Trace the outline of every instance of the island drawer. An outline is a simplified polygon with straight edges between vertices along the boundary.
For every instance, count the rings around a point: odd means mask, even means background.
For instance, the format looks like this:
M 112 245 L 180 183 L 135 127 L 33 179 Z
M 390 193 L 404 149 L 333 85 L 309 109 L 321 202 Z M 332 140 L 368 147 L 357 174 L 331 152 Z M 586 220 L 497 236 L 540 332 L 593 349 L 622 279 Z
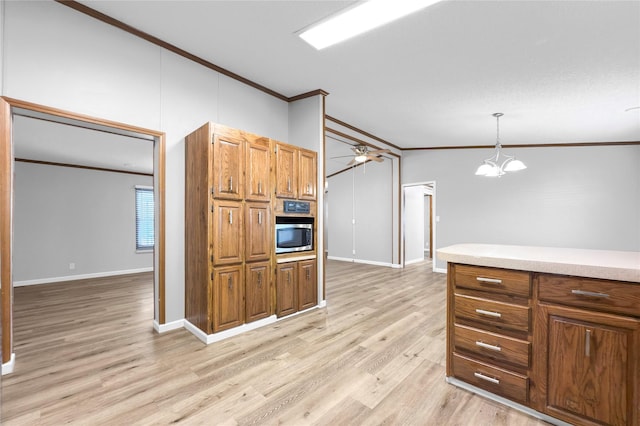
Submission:
M 454 345 L 456 350 L 466 352 L 495 361 L 508 363 L 525 369 L 529 367 L 530 363 L 530 342 L 501 335 L 462 325 L 456 324 L 454 327 Z
M 470 384 L 521 403 L 526 404 L 529 399 L 529 379 L 525 376 L 488 365 L 457 354 L 453 354 L 453 372 L 454 376 Z
M 530 308 L 526 306 L 518 305 L 469 296 L 456 294 L 454 300 L 456 318 L 464 318 L 472 321 L 505 329 L 528 332 L 530 329 Z
M 461 287 L 491 292 L 525 297 L 528 298 L 531 293 L 531 275 L 527 272 L 495 268 L 464 265 L 455 265 L 455 285 Z
M 539 296 L 540 300 L 573 306 L 626 315 L 640 317 L 640 284 L 601 280 L 577 277 L 541 274 L 538 276 Z

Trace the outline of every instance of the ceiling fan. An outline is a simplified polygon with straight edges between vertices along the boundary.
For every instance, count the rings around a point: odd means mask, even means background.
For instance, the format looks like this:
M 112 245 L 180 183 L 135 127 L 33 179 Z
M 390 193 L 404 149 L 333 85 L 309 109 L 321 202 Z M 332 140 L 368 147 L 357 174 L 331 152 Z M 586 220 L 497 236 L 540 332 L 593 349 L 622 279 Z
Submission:
M 362 145 L 352 146 L 351 148 L 354 153 L 352 160 L 346 165 L 350 166 L 366 162 L 370 160 L 378 162 L 382 162 L 381 154 L 391 152 L 387 149 L 369 150 L 368 146 Z M 352 157 L 350 156 L 342 156 L 345 157 Z M 333 157 L 336 158 L 342 158 L 340 157 Z

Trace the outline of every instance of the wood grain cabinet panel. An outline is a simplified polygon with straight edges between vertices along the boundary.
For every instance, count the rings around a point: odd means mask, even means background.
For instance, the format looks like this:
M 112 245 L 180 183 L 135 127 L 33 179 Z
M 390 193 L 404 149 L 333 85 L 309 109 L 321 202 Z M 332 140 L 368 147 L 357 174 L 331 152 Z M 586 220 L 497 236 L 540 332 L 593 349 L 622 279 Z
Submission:
M 265 143 L 246 143 L 245 184 L 245 200 L 256 201 L 269 202 L 271 195 L 271 172 L 270 147 L 268 139 Z
M 276 143 L 275 153 L 276 173 L 276 196 L 282 198 L 290 198 L 294 199 L 298 197 L 298 149 L 287 144 L 280 143 Z
M 214 189 L 213 196 L 219 198 L 242 200 L 244 195 L 243 191 L 244 183 L 243 173 L 244 167 L 244 141 L 227 136 L 213 135 L 213 165 Z
M 528 332 L 530 329 L 530 307 L 481 298 L 462 295 L 455 295 L 455 316 L 461 318 L 501 329 Z
M 297 280 L 298 274 L 298 267 L 297 262 L 289 262 L 287 263 L 278 264 L 276 272 L 276 292 L 277 296 L 276 305 L 276 313 L 278 317 L 285 316 L 297 312 L 298 302 L 297 298 L 298 296 Z
M 244 226 L 243 224 L 244 220 L 242 212 L 243 208 L 242 203 L 238 202 L 222 200 L 215 200 L 213 206 L 213 234 L 211 239 L 213 247 L 213 265 L 220 265 L 242 262 L 244 255 L 243 232 Z
M 304 310 L 317 305 L 317 295 L 316 260 L 312 259 L 313 260 L 298 261 L 298 310 Z
M 316 200 L 316 191 L 317 185 L 316 181 L 317 177 L 317 154 L 312 151 L 300 149 L 299 154 L 299 198 L 307 200 Z
M 270 282 L 270 262 L 266 261 L 264 262 L 250 263 L 246 264 L 245 281 L 245 290 L 246 298 L 245 302 L 246 322 L 250 322 L 265 318 L 271 315 L 270 310 L 271 303 L 270 300 L 271 289 Z
M 482 267 L 467 265 L 457 265 L 455 271 L 455 279 L 457 287 L 462 287 L 485 291 L 493 293 L 500 293 L 517 296 L 529 297 L 531 292 L 531 274 L 527 272 L 501 269 L 497 268 Z
M 258 203 L 246 203 L 245 207 L 246 211 L 245 230 L 246 237 L 245 246 L 245 261 L 250 262 L 267 259 L 269 258 L 273 249 L 272 244 L 273 240 L 271 218 L 271 209 L 268 204 Z
M 241 265 L 236 265 L 217 268 L 214 268 L 213 279 L 213 306 L 214 318 L 213 331 L 216 332 L 239 326 L 244 322 L 244 294 L 243 290 L 244 284 L 243 270 Z
M 466 352 L 478 357 L 483 358 L 495 363 L 506 363 L 518 367 L 526 369 L 530 366 L 531 344 L 530 342 L 475 328 L 456 324 L 454 334 L 454 344 L 456 351 L 462 352 Z

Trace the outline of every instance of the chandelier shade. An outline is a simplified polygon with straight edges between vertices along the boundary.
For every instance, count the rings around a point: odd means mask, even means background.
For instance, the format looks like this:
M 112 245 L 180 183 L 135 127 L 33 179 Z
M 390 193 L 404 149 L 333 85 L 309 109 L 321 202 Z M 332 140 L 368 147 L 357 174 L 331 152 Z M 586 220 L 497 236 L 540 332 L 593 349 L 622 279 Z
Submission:
M 522 161 L 518 160 L 513 156 L 507 155 L 502 152 L 502 148 L 499 136 L 499 118 L 505 114 L 501 113 L 494 113 L 493 115 L 496 119 L 497 127 L 495 151 L 493 156 L 484 160 L 482 164 L 477 169 L 475 174 L 479 176 L 492 177 L 500 177 L 504 175 L 508 172 L 513 172 L 522 170 L 528 168 Z

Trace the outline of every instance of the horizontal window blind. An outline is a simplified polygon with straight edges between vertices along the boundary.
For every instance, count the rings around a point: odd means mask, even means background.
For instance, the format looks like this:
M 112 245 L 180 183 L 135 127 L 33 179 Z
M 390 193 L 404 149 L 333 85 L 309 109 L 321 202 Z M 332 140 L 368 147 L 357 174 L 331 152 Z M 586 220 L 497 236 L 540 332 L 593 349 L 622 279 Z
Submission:
M 149 250 L 154 248 L 154 197 L 153 188 L 143 187 L 135 187 L 136 201 L 136 250 Z

